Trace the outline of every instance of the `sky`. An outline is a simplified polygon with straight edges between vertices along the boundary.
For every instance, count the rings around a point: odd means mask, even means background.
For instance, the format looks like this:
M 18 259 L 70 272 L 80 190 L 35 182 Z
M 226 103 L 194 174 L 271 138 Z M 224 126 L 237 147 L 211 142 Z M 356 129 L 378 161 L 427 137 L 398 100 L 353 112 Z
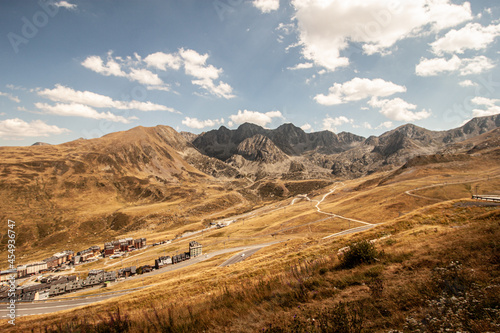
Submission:
M 364 0 L 48 0 L 33 1 L 2 0 L 0 4 L 0 146 L 26 146 L 39 141 L 57 144 L 81 138 L 89 139 L 139 126 L 169 125 L 178 131 L 199 133 L 225 126 L 232 129 L 247 121 L 268 128 L 275 128 L 284 123 L 292 123 L 308 132 L 327 130 L 337 133 L 344 131 L 364 136 L 377 135 L 409 122 L 433 130 L 446 130 L 460 126 L 472 118 L 500 113 L 500 5 L 499 1 L 405 0 L 394 1 Z

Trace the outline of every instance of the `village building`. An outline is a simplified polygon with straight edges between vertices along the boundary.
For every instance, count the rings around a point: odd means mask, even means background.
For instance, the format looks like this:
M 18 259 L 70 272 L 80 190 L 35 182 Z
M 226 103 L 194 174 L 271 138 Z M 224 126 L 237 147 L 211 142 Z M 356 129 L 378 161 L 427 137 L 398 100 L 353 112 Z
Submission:
M 10 270 L 1 271 L 0 274 L 0 282 L 5 282 L 10 280 L 10 279 L 13 274 L 17 277 L 17 269 L 8 269 Z
M 202 254 L 202 245 L 195 241 L 191 241 L 189 244 L 189 249 L 190 257 L 193 258 L 198 256 Z
M 43 260 L 47 265 L 47 269 L 49 269 L 54 268 L 58 266 L 58 258 L 54 256 L 51 257 Z
M 38 262 L 34 263 L 31 263 L 26 265 L 27 271 L 27 275 L 32 275 L 37 274 L 42 271 L 46 271 L 47 269 L 47 263 L 45 262 Z
M 134 245 L 135 249 L 139 249 L 145 247 L 146 245 L 146 238 L 138 238 L 140 239 L 135 239 L 134 241 Z
M 169 256 L 162 256 L 157 259 L 155 259 L 155 268 L 158 269 L 162 267 L 167 265 L 172 264 L 172 258 Z

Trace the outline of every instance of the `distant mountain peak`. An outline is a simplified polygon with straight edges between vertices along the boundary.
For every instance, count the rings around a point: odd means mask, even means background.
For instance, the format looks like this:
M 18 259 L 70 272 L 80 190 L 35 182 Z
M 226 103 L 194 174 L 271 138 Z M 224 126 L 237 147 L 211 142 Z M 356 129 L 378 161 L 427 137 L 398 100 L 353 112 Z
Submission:
M 261 134 L 257 134 L 249 138 L 246 139 L 239 144 L 237 148 L 237 153 L 243 157 L 248 160 L 269 163 L 271 164 L 285 160 L 287 157 L 273 142 L 272 140 L 265 136 Z

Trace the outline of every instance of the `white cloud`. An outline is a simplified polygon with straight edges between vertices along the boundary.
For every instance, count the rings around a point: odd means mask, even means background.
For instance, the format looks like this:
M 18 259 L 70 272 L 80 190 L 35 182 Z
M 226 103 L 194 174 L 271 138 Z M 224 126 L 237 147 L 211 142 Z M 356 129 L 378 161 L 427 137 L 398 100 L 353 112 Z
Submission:
M 206 62 L 209 56 L 206 54 L 202 55 L 193 50 L 180 48 L 179 53 L 184 62 L 185 73 L 198 79 L 196 80 L 192 80 L 193 85 L 198 85 L 212 94 L 218 97 L 229 99 L 235 97 L 232 93 L 232 87 L 228 84 L 221 81 L 218 84 L 213 81 L 217 80 L 222 72 L 222 69 L 214 67 L 213 65 L 207 65 Z
M 267 124 L 272 122 L 274 118 L 280 118 L 284 119 L 284 118 L 280 111 L 271 111 L 264 113 L 259 112 L 255 111 L 243 110 L 239 110 L 236 115 L 230 115 L 229 117 L 231 121 L 228 126 L 232 126 L 232 124 L 242 124 L 246 122 L 256 124 L 260 126 L 265 127 Z
M 145 85 L 149 88 L 154 89 L 155 87 L 159 90 L 168 90 L 169 88 L 158 76 L 158 75 L 144 68 L 134 68 L 133 66 L 142 60 L 137 54 L 136 57 L 137 61 L 133 61 L 130 57 L 125 60 L 120 57 L 113 57 L 112 52 L 108 52 L 106 64 L 99 56 L 88 56 L 81 64 L 85 67 L 95 72 L 105 76 L 110 76 L 125 77 L 131 81 L 135 81 Z M 128 73 L 124 71 L 123 67 L 128 70 Z
M 470 49 L 475 50 L 481 50 L 486 48 L 493 42 L 496 37 L 500 35 L 500 25 L 491 25 L 484 27 L 478 23 L 470 23 L 459 30 L 454 29 L 445 34 L 445 35 L 434 42 L 430 44 L 434 53 L 441 56 L 444 53 L 462 53 L 466 50 Z
M 0 96 L 2 96 L 6 97 L 12 101 L 17 102 L 15 103 L 20 103 L 20 99 L 16 96 L 15 96 L 10 93 L 5 93 L 0 91 Z
M 472 110 L 474 118 L 475 117 L 480 117 L 493 115 L 498 114 L 500 113 L 500 99 L 491 99 L 483 97 L 475 97 L 470 101 L 474 104 L 485 107 L 482 109 L 474 109 Z
M 460 75 L 462 76 L 474 74 L 479 74 L 491 69 L 495 67 L 492 61 L 488 58 L 484 56 L 477 56 L 473 58 L 463 59 L 462 60 L 463 65 L 460 69 Z
M 4 116 L 7 114 L 4 112 L 0 112 L 0 116 Z
M 385 128 L 387 129 L 392 127 L 393 125 L 393 123 L 391 121 L 387 121 L 380 124 L 380 125 L 376 127 L 376 129 Z
M 75 103 L 69 104 L 64 104 L 58 103 L 54 105 L 50 105 L 45 103 L 35 103 L 36 107 L 41 110 L 48 114 L 63 116 L 72 116 L 88 118 L 95 119 L 102 119 L 115 122 L 130 123 L 130 120 L 138 118 L 135 117 L 125 118 L 121 116 L 117 116 L 110 112 L 99 112 L 89 106 Z
M 428 118 L 431 114 L 430 112 L 424 109 L 418 112 L 413 112 L 417 107 L 416 105 L 408 103 L 400 98 L 388 99 L 383 99 L 379 100 L 377 97 L 373 97 L 368 103 L 370 105 L 375 108 L 380 108 L 379 112 L 388 118 L 392 120 L 399 121 L 413 121 L 420 120 Z
M 299 44 L 302 48 L 302 55 L 307 60 L 313 61 L 317 65 L 331 71 L 349 65 L 349 58 L 340 54 L 348 49 L 351 43 L 360 43 L 365 53 L 370 54 L 378 53 L 387 54 L 398 41 L 430 32 L 435 32 L 451 27 L 472 19 L 470 3 L 466 2 L 461 5 L 456 5 L 447 0 L 419 0 L 399 2 L 388 2 L 376 0 L 355 1 L 333 0 L 293 0 L 292 4 L 296 11 L 295 16 L 299 32 Z
M 279 23 L 278 27 L 275 29 L 278 31 L 283 32 L 283 34 L 288 35 L 292 33 L 296 29 L 295 25 L 290 23 L 288 24 L 283 23 Z
M 324 105 L 334 105 L 346 103 L 352 101 L 356 101 L 375 96 L 380 97 L 385 97 L 400 92 L 405 92 L 407 88 L 381 79 L 374 79 L 372 80 L 364 78 L 357 78 L 357 77 L 349 81 L 342 84 L 336 83 L 331 87 L 330 86 L 328 95 L 319 94 L 314 97 L 317 103 Z
M 185 117 L 184 121 L 183 119 L 181 123 L 191 128 L 201 129 L 207 127 L 214 127 L 218 125 L 224 124 L 224 118 L 211 120 L 210 119 L 204 120 L 199 120 L 196 118 Z
M 161 86 L 163 85 L 163 81 L 157 75 L 146 69 L 138 69 L 132 68 L 131 67 L 129 75 L 128 73 L 128 78 L 132 80 L 148 86 Z
M 352 119 L 350 119 L 344 116 L 340 116 L 335 118 L 328 116 L 327 117 L 323 119 L 323 128 L 324 130 L 328 130 L 333 132 L 337 132 L 337 126 L 340 126 L 344 124 L 351 123 L 351 124 L 355 121 Z
M 37 137 L 41 136 L 46 137 L 50 135 L 57 135 L 65 133 L 70 132 L 69 130 L 64 128 L 60 128 L 54 125 L 49 125 L 41 120 L 34 120 L 28 123 L 18 118 L 8 119 L 0 121 L 0 137 L 7 139 L 17 137 Z
M 463 87 L 477 87 L 478 85 L 478 84 L 470 80 L 464 80 L 458 83 L 458 84 Z
M 468 58 L 460 59 L 458 56 L 454 55 L 448 60 L 441 58 L 435 58 L 431 59 L 421 58 L 420 62 L 415 69 L 416 74 L 420 76 L 435 76 L 444 73 L 458 71 L 459 75 L 463 76 L 473 74 L 479 74 L 491 69 L 495 66 L 491 60 L 484 56 L 477 56 L 473 58 Z
M 157 52 L 147 56 L 144 60 L 148 67 L 153 67 L 165 71 L 169 68 L 171 69 L 178 70 L 181 66 L 182 62 L 179 56 L 175 54 L 169 54 L 161 52 Z
M 459 69 L 461 65 L 461 60 L 455 54 L 451 59 L 447 60 L 443 58 L 437 58 L 431 59 L 421 58 L 420 63 L 416 67 L 415 71 L 417 75 L 422 76 L 434 76 L 439 74 L 443 72 L 450 72 L 455 71 Z
M 279 0 L 254 0 L 252 5 L 262 11 L 264 13 L 268 13 L 279 9 Z
M 69 3 L 68 2 L 63 0 L 64 1 L 59 1 L 54 3 L 54 4 L 56 7 L 60 7 L 71 10 L 75 10 L 77 7 L 77 5 Z
M 170 86 L 164 82 L 157 74 L 143 67 L 152 68 L 162 71 L 166 71 L 167 69 L 178 70 L 184 65 L 185 75 L 194 77 L 192 84 L 197 85 L 206 90 L 211 94 L 219 97 L 229 99 L 235 97 L 229 84 L 221 81 L 215 82 L 223 72 L 222 68 L 217 68 L 211 64 L 207 64 L 208 54 L 200 54 L 194 50 L 180 48 L 177 53 L 170 54 L 161 52 L 152 53 L 144 58 L 134 53 L 134 58 L 130 57 L 124 59 L 120 57 L 113 57 L 112 52 L 108 52 L 106 63 L 98 56 L 89 56 L 82 63 L 83 66 L 97 73 L 107 76 L 127 77 L 130 81 L 135 81 L 145 85 L 148 90 L 155 90 L 170 91 Z
M 313 63 L 300 63 L 292 67 L 288 67 L 287 69 L 291 70 L 306 69 L 311 68 L 313 67 Z
M 312 126 L 308 123 L 305 124 L 300 127 L 300 128 L 305 131 L 308 131 L 312 129 Z
M 116 62 L 112 57 L 112 53 L 109 51 L 106 65 L 100 56 L 90 56 L 85 59 L 81 64 L 85 67 L 97 73 L 101 74 L 105 76 L 111 76 L 126 77 L 126 73 L 121 70 L 121 65 Z
M 176 112 L 174 109 L 161 105 L 149 102 L 142 102 L 134 100 L 128 102 L 122 101 L 116 101 L 109 97 L 88 91 L 77 91 L 71 88 L 56 84 L 55 89 L 46 89 L 37 91 L 38 95 L 56 102 L 60 102 L 81 104 L 99 108 L 113 108 L 122 110 L 127 109 L 131 109 L 143 111 L 163 111 Z

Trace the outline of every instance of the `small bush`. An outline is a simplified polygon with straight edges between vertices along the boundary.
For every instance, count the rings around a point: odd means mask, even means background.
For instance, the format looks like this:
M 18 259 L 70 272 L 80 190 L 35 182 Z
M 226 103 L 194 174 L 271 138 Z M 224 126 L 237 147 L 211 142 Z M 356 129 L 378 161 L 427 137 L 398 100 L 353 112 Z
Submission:
M 373 244 L 365 240 L 360 242 L 352 244 L 348 250 L 344 254 L 341 260 L 341 268 L 352 268 L 362 264 L 373 263 L 378 255 L 378 253 Z

